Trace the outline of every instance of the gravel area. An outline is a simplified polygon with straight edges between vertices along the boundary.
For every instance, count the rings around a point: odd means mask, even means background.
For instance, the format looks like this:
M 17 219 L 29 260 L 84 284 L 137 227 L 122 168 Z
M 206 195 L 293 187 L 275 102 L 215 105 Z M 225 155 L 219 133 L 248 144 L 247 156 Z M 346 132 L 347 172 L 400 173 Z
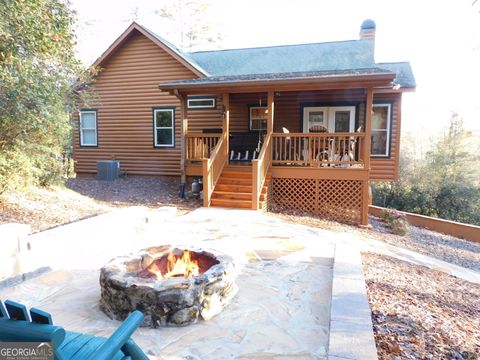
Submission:
M 374 240 L 382 241 L 392 245 L 405 248 L 448 262 L 480 272 L 480 243 L 476 243 L 414 226 L 409 226 L 409 231 L 408 235 L 404 236 L 395 235 L 390 233 L 386 223 L 381 219 L 370 216 L 369 221 L 373 229 L 367 229 L 340 223 L 319 218 L 315 216 L 297 212 L 285 212 L 281 213 L 269 213 L 273 216 L 279 217 L 287 221 L 341 232 L 347 232 L 356 235 L 359 239 Z
M 372 317 L 378 356 L 382 359 L 480 359 L 480 354 L 480 285 L 467 282 L 439 271 L 405 262 L 391 257 L 375 254 L 367 253 L 362 256 L 369 300 L 372 311 Z

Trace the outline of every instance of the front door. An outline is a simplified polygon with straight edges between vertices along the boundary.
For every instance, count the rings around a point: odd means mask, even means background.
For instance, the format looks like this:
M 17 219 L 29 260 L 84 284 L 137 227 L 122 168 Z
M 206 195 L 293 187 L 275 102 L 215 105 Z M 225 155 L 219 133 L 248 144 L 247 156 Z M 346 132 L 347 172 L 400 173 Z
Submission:
M 331 106 L 329 107 L 305 107 L 303 117 L 303 132 L 307 133 L 312 132 L 321 132 L 321 127 L 326 128 L 328 132 L 354 132 L 355 112 L 355 106 Z

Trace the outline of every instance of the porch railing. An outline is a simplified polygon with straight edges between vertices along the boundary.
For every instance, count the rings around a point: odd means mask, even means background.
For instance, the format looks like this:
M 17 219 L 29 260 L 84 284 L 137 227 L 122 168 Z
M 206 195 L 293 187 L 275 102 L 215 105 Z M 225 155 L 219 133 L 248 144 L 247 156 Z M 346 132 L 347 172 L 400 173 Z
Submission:
M 222 134 L 216 134 L 194 133 L 187 133 L 185 136 L 185 159 L 188 161 L 199 161 L 210 157 Z
M 203 198 L 204 206 L 206 207 L 210 206 L 211 197 L 215 186 L 222 172 L 224 167 L 228 160 L 228 151 L 227 144 L 228 146 L 227 132 L 220 134 L 219 140 L 211 153 L 209 158 L 203 158 L 202 161 L 203 185 Z
M 272 140 L 272 165 L 282 166 L 287 166 L 294 165 L 298 166 L 349 167 L 354 166 L 363 167 L 365 156 L 364 141 L 366 133 L 360 132 L 352 133 L 273 133 Z
M 259 202 L 261 193 L 267 174 L 272 162 L 272 133 L 268 133 L 264 140 L 262 148 L 257 159 L 252 160 L 252 209 L 259 209 Z

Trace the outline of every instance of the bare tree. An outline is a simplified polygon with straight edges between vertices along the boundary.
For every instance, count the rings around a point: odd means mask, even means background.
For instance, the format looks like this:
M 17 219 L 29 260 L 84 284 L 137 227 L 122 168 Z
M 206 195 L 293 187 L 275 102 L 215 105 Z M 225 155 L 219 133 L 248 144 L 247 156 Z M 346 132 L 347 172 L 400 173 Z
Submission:
M 167 20 L 170 24 L 166 35 L 177 41 L 181 49 L 189 52 L 198 49 L 202 47 L 209 46 L 222 40 L 221 33 L 215 30 L 213 24 L 208 17 L 209 4 L 205 1 L 191 0 L 172 0 L 160 9 L 155 10 L 155 14 L 159 15 L 162 19 Z

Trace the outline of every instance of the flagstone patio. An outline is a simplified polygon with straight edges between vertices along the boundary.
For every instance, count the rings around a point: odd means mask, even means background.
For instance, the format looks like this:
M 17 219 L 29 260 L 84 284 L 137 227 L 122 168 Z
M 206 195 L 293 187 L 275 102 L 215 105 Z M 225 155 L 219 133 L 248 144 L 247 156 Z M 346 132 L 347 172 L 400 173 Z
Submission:
M 211 320 L 180 328 L 138 329 L 133 338 L 150 355 L 163 359 L 261 359 L 278 358 L 301 359 L 321 359 L 327 357 L 329 336 L 332 289 L 332 271 L 335 247 L 332 240 L 306 227 L 288 224 L 253 211 L 217 211 L 213 209 L 201 209 L 176 219 L 167 211 L 148 214 L 148 222 L 130 229 L 105 230 L 109 222 L 108 216 L 89 219 L 29 237 L 30 245 L 36 252 L 29 255 L 47 261 L 52 270 L 12 287 L 0 290 L 0 299 L 11 299 L 48 311 L 53 315 L 54 323 L 73 331 L 79 331 L 97 335 L 108 336 L 119 326 L 119 322 L 109 319 L 98 307 L 100 292 L 98 280 L 100 266 L 113 257 L 153 245 L 170 243 L 177 244 L 189 244 L 223 251 L 234 258 L 237 269 L 238 294 L 222 312 Z M 132 218 L 132 214 L 124 214 L 125 218 Z

